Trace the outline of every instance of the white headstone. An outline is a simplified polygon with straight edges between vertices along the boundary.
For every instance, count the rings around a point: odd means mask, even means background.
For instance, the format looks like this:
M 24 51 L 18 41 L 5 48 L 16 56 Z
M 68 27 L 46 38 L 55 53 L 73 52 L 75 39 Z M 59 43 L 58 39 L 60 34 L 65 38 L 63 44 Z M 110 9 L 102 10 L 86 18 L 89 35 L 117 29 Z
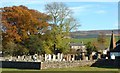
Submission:
M 51 61 L 51 54 L 48 54 L 48 60 Z
M 60 54 L 60 60 L 61 62 L 63 58 L 63 54 Z
M 45 53 L 45 61 L 47 61 L 48 57 L 47 53 L 46 55 Z
M 56 55 L 53 54 L 53 61 L 56 61 Z
M 113 53 L 111 56 L 111 59 L 115 59 L 115 55 Z
M 65 61 L 65 59 L 62 60 Z
M 108 57 L 105 58 L 108 59 Z
M 60 53 L 58 53 L 57 56 L 57 60 L 60 61 Z
M 88 60 L 88 57 L 86 57 L 86 60 Z

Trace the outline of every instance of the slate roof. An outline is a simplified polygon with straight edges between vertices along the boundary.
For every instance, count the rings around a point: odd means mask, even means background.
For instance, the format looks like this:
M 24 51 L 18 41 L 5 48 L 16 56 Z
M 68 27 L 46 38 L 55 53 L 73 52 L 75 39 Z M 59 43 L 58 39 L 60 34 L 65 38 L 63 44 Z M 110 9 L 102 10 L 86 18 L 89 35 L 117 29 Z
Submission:
M 120 40 L 116 42 L 116 44 L 117 46 L 112 50 L 110 51 L 113 52 L 120 52 Z M 117 45 L 117 44 L 118 44 L 119 45 Z
M 70 46 L 84 46 L 84 44 L 80 43 L 70 43 Z

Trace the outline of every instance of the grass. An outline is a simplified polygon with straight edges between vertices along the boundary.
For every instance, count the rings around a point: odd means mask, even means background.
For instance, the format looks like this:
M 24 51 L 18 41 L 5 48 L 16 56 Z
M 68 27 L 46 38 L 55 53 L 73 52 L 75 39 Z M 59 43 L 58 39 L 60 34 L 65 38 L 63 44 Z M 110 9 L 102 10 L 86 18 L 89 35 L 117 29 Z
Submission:
M 7 68 L 3 68 L 2 71 L 118 71 L 118 69 L 109 68 L 105 68 L 91 67 L 75 67 L 71 68 L 61 68 L 47 69 L 40 70 L 28 69 L 19 69 Z

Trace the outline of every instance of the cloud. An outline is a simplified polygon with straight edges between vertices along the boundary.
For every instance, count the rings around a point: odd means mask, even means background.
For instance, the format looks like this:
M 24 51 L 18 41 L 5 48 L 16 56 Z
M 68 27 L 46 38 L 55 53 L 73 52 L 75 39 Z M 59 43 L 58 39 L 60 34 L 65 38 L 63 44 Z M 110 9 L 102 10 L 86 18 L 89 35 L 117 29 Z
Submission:
M 104 14 L 108 12 L 104 10 L 99 10 L 94 13 L 100 14 Z
M 69 7 L 69 9 L 71 9 L 74 13 L 79 15 L 80 14 L 86 13 L 87 12 L 93 7 L 95 6 L 91 5 L 80 5 L 82 6 L 73 7 Z

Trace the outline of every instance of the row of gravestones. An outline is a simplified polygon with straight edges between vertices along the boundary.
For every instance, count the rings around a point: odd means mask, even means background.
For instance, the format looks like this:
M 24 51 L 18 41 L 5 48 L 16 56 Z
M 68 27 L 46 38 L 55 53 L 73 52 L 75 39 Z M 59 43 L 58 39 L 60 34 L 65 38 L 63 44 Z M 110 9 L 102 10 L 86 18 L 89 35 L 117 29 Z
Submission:
M 37 54 L 33 55 L 27 56 L 26 55 L 14 57 L 11 56 L 7 57 L 3 57 L 2 60 L 5 61 L 21 61 L 34 62 L 41 62 L 43 60 L 43 56 L 42 55 L 38 55 Z
M 10 56 L 9 57 L 5 57 L 1 60 L 10 61 L 22 61 L 35 62 L 48 61 L 68 61 L 81 60 L 89 60 L 87 55 L 86 57 L 84 53 L 80 54 L 82 55 L 80 56 L 73 54 L 69 54 L 65 55 L 61 53 L 56 54 L 58 55 L 52 54 L 53 55 L 49 54 L 41 55 L 34 54 L 36 55 L 24 56 L 26 55 L 14 57 Z

